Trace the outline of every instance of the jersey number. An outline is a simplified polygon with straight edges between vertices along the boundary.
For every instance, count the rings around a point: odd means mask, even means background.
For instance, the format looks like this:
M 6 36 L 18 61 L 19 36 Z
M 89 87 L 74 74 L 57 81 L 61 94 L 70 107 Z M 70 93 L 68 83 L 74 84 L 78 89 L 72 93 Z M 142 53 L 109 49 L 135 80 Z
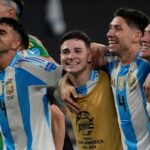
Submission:
M 118 98 L 119 106 L 123 107 L 123 108 L 126 113 L 126 106 L 124 96 L 122 96 L 118 95 Z

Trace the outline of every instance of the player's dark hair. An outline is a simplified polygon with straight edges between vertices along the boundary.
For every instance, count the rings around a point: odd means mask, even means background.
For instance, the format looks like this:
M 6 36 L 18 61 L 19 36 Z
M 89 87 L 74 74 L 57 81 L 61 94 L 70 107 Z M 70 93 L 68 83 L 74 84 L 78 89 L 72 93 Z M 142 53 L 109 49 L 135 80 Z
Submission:
M 127 24 L 132 27 L 134 27 L 138 29 L 144 33 L 144 30 L 147 25 L 148 25 L 150 20 L 148 16 L 143 12 L 139 10 L 128 8 L 118 8 L 114 13 L 114 17 L 118 17 L 117 16 L 121 17 L 125 19 Z
M 21 45 L 22 43 L 23 48 L 27 49 L 29 44 L 29 41 L 28 34 L 24 28 L 21 24 L 22 23 L 20 23 L 17 21 L 11 18 L 2 17 L 1 19 L 0 17 L 0 24 L 5 24 L 10 26 L 11 27 L 20 35 L 22 41 Z
M 73 31 L 68 32 L 64 34 L 60 40 L 60 45 L 59 43 L 60 46 L 67 40 L 73 39 L 82 40 L 85 44 L 86 47 L 89 48 L 91 43 L 91 40 L 87 34 L 81 31 L 77 30 L 73 30 Z

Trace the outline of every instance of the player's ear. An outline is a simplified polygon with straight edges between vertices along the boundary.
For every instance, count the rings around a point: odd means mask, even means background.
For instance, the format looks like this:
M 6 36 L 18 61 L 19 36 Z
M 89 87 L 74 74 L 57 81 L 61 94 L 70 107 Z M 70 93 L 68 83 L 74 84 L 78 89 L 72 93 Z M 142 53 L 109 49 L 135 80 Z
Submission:
M 135 43 L 140 41 L 142 37 L 142 33 L 143 32 L 139 31 L 137 32 L 136 32 L 134 36 L 135 42 Z
M 89 51 L 87 61 L 89 63 L 90 63 L 92 59 L 92 54 L 90 49 Z
M 11 49 L 16 50 L 22 50 L 21 41 L 22 40 L 17 40 L 13 42 L 12 45 Z

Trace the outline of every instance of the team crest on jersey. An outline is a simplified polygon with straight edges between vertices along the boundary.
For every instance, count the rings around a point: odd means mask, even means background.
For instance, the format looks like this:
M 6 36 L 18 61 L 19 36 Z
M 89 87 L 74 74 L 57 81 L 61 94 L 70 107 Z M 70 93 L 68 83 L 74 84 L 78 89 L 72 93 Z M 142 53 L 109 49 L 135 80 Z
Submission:
M 118 90 L 122 90 L 124 88 L 124 84 L 125 78 L 124 76 L 120 76 L 118 79 Z
M 83 135 L 91 135 L 94 128 L 94 123 L 93 122 L 94 118 L 92 117 L 91 116 L 89 112 L 85 111 L 82 111 L 78 113 L 76 119 L 76 123 L 78 127 L 78 131 Z
M 2 81 L 0 81 L 0 95 L 2 95 L 2 91 L 3 87 Z
M 10 99 L 10 95 L 11 97 L 14 93 L 14 87 L 12 83 L 12 79 L 8 79 L 8 81 L 6 83 L 6 90 L 7 98 Z
M 135 87 L 136 83 L 136 79 L 133 73 L 130 71 L 128 74 L 127 78 L 127 82 L 129 87 L 135 89 L 136 85 Z

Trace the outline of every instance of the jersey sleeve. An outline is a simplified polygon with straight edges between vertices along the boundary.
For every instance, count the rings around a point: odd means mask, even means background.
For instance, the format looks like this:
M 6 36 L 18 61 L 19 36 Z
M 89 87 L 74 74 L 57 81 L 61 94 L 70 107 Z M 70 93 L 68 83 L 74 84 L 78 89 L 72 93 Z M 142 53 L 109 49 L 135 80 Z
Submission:
M 62 67 L 59 65 L 58 65 L 46 60 L 39 57 L 33 56 L 30 56 L 26 57 L 21 57 L 23 58 L 19 60 L 22 62 L 26 62 L 24 63 L 19 63 L 20 65 L 20 67 L 29 72 L 34 76 L 40 80 L 43 81 L 43 85 L 46 85 L 50 87 L 55 87 L 57 86 L 62 74 Z

